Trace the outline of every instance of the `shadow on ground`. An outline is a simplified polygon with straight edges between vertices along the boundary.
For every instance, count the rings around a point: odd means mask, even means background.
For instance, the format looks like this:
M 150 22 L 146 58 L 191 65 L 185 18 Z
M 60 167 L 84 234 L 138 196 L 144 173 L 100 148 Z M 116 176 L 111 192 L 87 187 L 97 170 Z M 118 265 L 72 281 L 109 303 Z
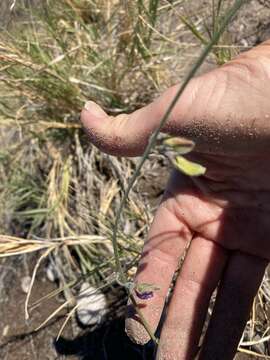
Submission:
M 118 319 L 94 331 L 87 331 L 73 340 L 62 337 L 55 343 L 56 350 L 59 355 L 72 356 L 77 356 L 81 360 L 111 360 L 122 359 L 137 360 L 148 359 L 146 360 L 154 359 L 154 350 L 152 344 L 149 344 L 143 347 L 133 344 L 126 335 L 124 329 L 124 319 Z

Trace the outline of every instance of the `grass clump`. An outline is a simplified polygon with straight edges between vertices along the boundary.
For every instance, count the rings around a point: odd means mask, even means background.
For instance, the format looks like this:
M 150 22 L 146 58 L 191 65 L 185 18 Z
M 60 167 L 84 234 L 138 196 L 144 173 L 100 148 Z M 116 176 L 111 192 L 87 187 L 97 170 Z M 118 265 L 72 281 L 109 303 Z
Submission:
M 158 1 L 140 2 L 135 6 L 133 1 L 83 1 L 62 0 L 43 2 L 37 7 L 24 1 L 17 1 L 13 18 L 8 28 L 3 28 L 0 35 L 0 135 L 2 141 L 0 163 L 0 169 L 2 177 L 1 198 L 4 203 L 2 233 L 9 233 L 13 237 L 1 239 L 1 252 L 5 255 L 19 254 L 39 250 L 42 238 L 51 258 L 57 258 L 64 270 L 60 286 L 65 287 L 72 279 L 78 285 L 85 275 L 95 287 L 114 280 L 109 277 L 114 259 L 110 241 L 115 210 L 118 205 L 124 188 L 135 167 L 136 159 L 116 159 L 102 154 L 89 144 L 79 122 L 79 113 L 86 100 L 98 101 L 110 114 L 133 110 L 145 104 L 160 87 L 160 78 L 165 70 L 159 60 L 166 48 L 163 44 L 152 51 L 153 28 L 158 18 Z M 121 219 L 122 231 L 120 235 L 120 256 L 127 270 L 133 267 L 149 224 L 144 198 L 133 191 L 127 208 Z M 101 236 L 102 241 L 80 241 L 86 235 Z M 28 239 L 27 247 L 23 241 L 19 247 L 18 236 Z M 71 238 L 79 240 L 67 245 L 66 240 Z M 139 16 L 146 22 L 141 23 Z M 62 243 L 56 246 L 54 241 Z M 152 165 L 148 164 L 150 173 Z M 127 9 L 129 16 L 125 16 Z

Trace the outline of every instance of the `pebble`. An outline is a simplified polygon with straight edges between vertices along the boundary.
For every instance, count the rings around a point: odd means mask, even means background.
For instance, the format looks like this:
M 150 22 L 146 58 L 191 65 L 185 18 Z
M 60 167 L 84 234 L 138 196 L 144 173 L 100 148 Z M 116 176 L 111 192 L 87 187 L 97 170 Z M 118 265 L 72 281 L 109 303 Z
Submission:
M 86 282 L 82 284 L 82 285 L 78 295 L 77 302 L 77 307 L 76 314 L 79 321 L 82 325 L 87 326 L 99 325 L 103 322 L 108 311 L 108 307 L 105 295 L 99 290 L 91 286 Z
M 60 279 L 59 278 L 57 271 L 54 264 L 51 262 L 50 261 L 46 269 L 46 273 L 48 280 L 52 282 L 55 282 Z
M 29 276 L 24 276 L 21 280 L 21 288 L 24 293 L 27 294 L 30 288 L 31 281 L 31 277 Z
M 8 336 L 9 331 L 10 327 L 11 326 L 7 325 L 5 326 L 4 326 L 2 334 L 3 338 L 4 337 Z

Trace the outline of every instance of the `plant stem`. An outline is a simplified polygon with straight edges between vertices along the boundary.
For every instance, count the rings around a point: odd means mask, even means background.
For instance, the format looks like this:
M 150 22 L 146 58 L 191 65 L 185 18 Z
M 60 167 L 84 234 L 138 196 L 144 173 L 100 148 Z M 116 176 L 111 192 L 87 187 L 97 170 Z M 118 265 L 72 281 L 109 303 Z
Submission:
M 147 321 L 141 311 L 135 299 L 133 294 L 130 294 L 130 299 L 136 311 L 140 318 L 140 320 L 142 323 L 145 329 L 152 340 L 157 346 L 158 344 L 158 340 L 155 336 L 150 327 Z
M 190 71 L 161 120 L 158 126 L 151 136 L 149 140 L 148 144 L 140 161 L 128 184 L 127 188 L 124 194 L 116 215 L 116 218 L 113 230 L 112 239 L 113 246 L 115 259 L 116 270 L 118 273 L 119 279 L 119 283 L 124 284 L 128 281 L 122 267 L 120 260 L 118 247 L 117 242 L 117 237 L 119 224 L 121 215 L 126 202 L 128 198 L 130 192 L 144 164 L 156 142 L 158 136 L 161 130 L 164 126 L 177 102 L 184 91 L 189 82 L 194 76 L 209 54 L 214 46 L 217 44 L 220 38 L 230 22 L 237 12 L 244 4 L 249 2 L 249 0 L 236 0 L 234 4 L 224 17 L 217 32 L 213 36 L 210 42 L 204 49 L 196 62 L 193 66 Z

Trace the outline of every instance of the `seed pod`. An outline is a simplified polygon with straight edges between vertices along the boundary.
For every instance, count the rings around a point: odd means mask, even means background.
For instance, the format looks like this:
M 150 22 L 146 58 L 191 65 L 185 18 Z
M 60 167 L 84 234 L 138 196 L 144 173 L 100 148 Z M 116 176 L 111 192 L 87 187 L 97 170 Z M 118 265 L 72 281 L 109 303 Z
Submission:
M 191 140 L 185 139 L 187 138 L 177 137 L 172 137 L 164 140 L 164 142 L 163 142 L 165 146 L 171 148 L 169 149 L 178 153 L 176 154 L 183 155 L 189 153 L 194 149 L 195 145 L 195 143 Z
M 174 159 L 174 164 L 176 168 L 177 169 L 186 175 L 189 176 L 193 177 L 194 176 L 200 176 L 205 174 L 206 170 L 207 169 L 203 166 L 197 163 L 190 161 L 186 159 L 182 156 L 176 156 L 175 161 Z

